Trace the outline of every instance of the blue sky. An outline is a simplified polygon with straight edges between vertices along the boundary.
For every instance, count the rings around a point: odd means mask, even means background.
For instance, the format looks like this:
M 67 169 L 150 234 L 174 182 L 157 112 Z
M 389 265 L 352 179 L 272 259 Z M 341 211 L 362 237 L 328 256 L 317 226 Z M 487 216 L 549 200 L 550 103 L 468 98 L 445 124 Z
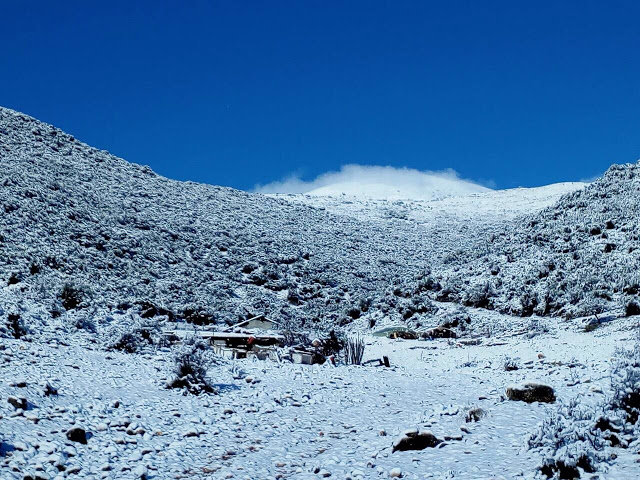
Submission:
M 63 128 L 83 141 L 177 179 L 199 181 L 247 189 L 294 174 L 306 180 L 346 164 L 386 165 L 424 170 L 454 169 L 464 178 L 494 182 L 497 187 L 531 186 L 591 177 L 604 171 L 612 163 L 631 162 L 640 158 L 640 1 L 453 1 L 449 2 L 341 1 L 38 2 L 5 2 L 0 31 L 0 104 L 29 114 Z

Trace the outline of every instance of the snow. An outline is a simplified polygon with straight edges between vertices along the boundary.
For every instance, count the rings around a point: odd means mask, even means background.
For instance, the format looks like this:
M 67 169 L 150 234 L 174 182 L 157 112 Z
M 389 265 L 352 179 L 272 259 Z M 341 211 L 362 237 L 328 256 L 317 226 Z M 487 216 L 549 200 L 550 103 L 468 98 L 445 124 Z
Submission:
M 579 182 L 566 182 L 541 187 L 486 191 L 478 193 L 451 194 L 422 199 L 417 195 L 406 194 L 399 190 L 390 190 L 385 186 L 381 186 L 379 194 L 369 185 L 363 186 L 355 185 L 349 194 L 322 194 L 330 191 L 328 187 L 304 194 L 271 195 L 274 197 L 296 204 L 302 204 L 321 208 L 335 214 L 367 221 L 378 220 L 401 219 L 429 226 L 441 225 L 447 222 L 464 222 L 503 223 L 523 215 L 538 212 L 554 204 L 564 195 L 584 188 L 587 184 Z
M 488 188 L 458 179 L 454 179 L 432 176 L 427 176 L 417 185 L 412 184 L 374 183 L 355 181 L 334 183 L 310 190 L 306 194 L 312 196 L 345 196 L 349 199 L 368 200 L 433 200 L 460 195 L 464 195 L 474 192 L 489 192 Z
M 629 341 L 628 322 L 604 327 L 597 334 L 580 332 L 579 326 L 551 322 L 551 332 L 530 338 L 526 335 L 498 335 L 471 346 L 453 341 L 406 341 L 368 337 L 365 359 L 388 355 L 393 368 L 346 366 L 307 366 L 265 361 L 235 360 L 234 370 L 226 362 L 210 368 L 210 376 L 221 392 L 215 396 L 192 396 L 164 388 L 163 380 L 170 368 L 167 352 L 161 349 L 138 355 L 103 351 L 75 336 L 68 337 L 69 346 L 51 342 L 25 343 L 17 340 L 6 342 L 0 374 L 0 396 L 24 394 L 35 407 L 18 416 L 8 403 L 0 406 L 3 441 L 10 445 L 26 444 L 26 451 L 16 450 L 4 472 L 9 477 L 36 469 L 39 462 L 53 475 L 56 471 L 46 459 L 62 456 L 68 467 L 79 467 L 81 476 L 100 475 L 104 468 L 116 479 L 143 466 L 153 478 L 209 474 L 214 478 L 268 479 L 277 476 L 316 479 L 321 471 L 334 478 L 387 478 L 393 469 L 400 468 L 405 479 L 437 478 L 528 478 L 537 462 L 535 453 L 525 450 L 525 438 L 557 406 L 505 401 L 503 392 L 509 384 L 524 381 L 539 381 L 553 386 L 561 403 L 578 396 L 585 405 L 602 401 L 610 391 L 608 358 L 619 343 Z M 438 448 L 391 453 L 394 442 L 406 429 L 431 430 L 438 438 L 453 437 Z M 638 471 L 629 454 L 621 450 L 619 462 L 609 468 L 608 478 L 636 479 Z M 64 432 L 73 426 L 80 426 L 93 434 L 86 445 L 65 441 Z M 37 384 L 46 378 L 60 390 L 57 397 L 43 397 Z M 484 409 L 488 414 L 477 423 L 466 423 L 465 414 L 472 406 Z M 506 355 L 519 357 L 521 369 L 505 372 L 501 365 Z M 22 379 L 28 386 L 21 388 L 8 386 L 15 379 Z M 62 452 L 71 445 L 77 453 L 71 457 Z M 29 412 L 36 414 L 37 422 L 26 418 Z
M 639 429 L 627 421 L 623 395 L 638 376 L 637 320 L 622 317 L 628 304 L 638 297 L 639 164 L 614 166 L 594 184 L 565 183 L 536 188 L 492 191 L 450 176 L 435 175 L 431 183 L 327 182 L 309 194 L 263 195 L 169 179 L 84 144 L 56 128 L 6 108 L 0 113 L 0 478 L 251 478 L 401 478 L 418 479 L 541 478 L 540 467 L 549 458 L 569 460 L 590 447 L 583 438 L 604 438 L 595 429 L 596 414 L 604 413 L 624 425 L 622 449 L 607 441 L 593 448 L 597 474 L 621 480 L 638 478 Z M 166 385 L 175 375 L 175 359 L 185 346 L 167 344 L 162 334 L 171 331 L 202 331 L 234 324 L 260 314 L 293 332 L 323 339 L 331 328 L 344 335 L 362 335 L 366 342 L 364 360 L 389 357 L 392 368 L 346 365 L 297 365 L 287 361 L 223 360 L 206 348 L 199 353 L 217 393 L 196 395 Z M 507 385 L 538 381 L 555 389 L 556 404 L 530 404 L 505 400 Z M 458 338 L 429 340 L 393 340 L 372 334 L 393 326 L 420 333 L 445 324 Z M 394 443 L 406 431 L 431 431 L 443 443 L 420 451 L 392 452 Z M 70 428 L 86 429 L 87 445 L 66 438 Z M 478 409 L 478 422 L 466 422 L 469 409 Z M 583 417 L 570 415 L 575 403 L 587 412 Z M 617 347 L 635 348 L 621 356 Z M 563 434 L 566 442 L 559 447 L 554 442 Z

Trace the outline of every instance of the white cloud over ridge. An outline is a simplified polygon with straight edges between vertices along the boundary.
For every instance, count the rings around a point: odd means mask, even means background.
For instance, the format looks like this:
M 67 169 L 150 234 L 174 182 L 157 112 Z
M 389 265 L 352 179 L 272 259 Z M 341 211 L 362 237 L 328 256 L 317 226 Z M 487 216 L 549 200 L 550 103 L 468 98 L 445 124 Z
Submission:
M 373 166 L 350 164 L 341 167 L 339 171 L 327 172 L 310 181 L 304 181 L 294 174 L 282 180 L 263 185 L 257 185 L 253 191 L 260 193 L 301 193 L 320 196 L 335 196 L 344 195 L 374 199 L 405 199 L 428 200 L 490 191 L 490 189 L 472 181 L 461 179 L 453 169 L 441 171 L 423 171 L 407 168 L 397 168 L 389 166 Z

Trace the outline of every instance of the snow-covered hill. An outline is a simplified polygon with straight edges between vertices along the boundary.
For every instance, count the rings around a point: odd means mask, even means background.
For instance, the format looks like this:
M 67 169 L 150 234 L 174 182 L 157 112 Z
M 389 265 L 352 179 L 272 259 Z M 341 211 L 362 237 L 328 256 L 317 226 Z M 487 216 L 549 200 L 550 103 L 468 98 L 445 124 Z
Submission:
M 383 178 L 367 179 L 361 179 L 330 184 L 310 190 L 306 194 L 312 196 L 347 197 L 352 200 L 433 200 L 479 192 L 487 192 L 491 190 L 476 184 L 455 178 L 422 174 L 413 182 L 394 182 L 393 176 L 385 183 Z
M 567 194 L 541 212 L 520 217 L 514 222 L 495 229 L 472 250 L 462 247 L 443 269 L 440 277 L 448 297 L 452 300 L 470 304 L 481 303 L 490 308 L 521 315 L 562 315 L 571 317 L 595 314 L 636 301 L 640 283 L 637 269 L 640 259 L 639 223 L 640 219 L 640 163 L 611 166 L 604 176 L 586 187 Z M 464 262 L 464 271 L 458 268 L 459 262 Z
M 60 130 L 12 110 L 4 109 L 0 111 L 0 236 L 0 276 L 7 285 L 0 293 L 6 297 L 1 325 L 27 301 L 37 305 L 48 315 L 92 308 L 99 312 L 165 310 L 173 317 L 199 322 L 231 322 L 259 313 L 283 322 L 321 327 L 343 325 L 354 320 L 347 312 L 382 295 L 398 279 L 418 275 L 435 259 L 443 257 L 451 248 L 450 239 L 461 226 L 455 222 L 435 233 L 430 225 L 418 228 L 399 219 L 366 221 L 331 213 L 323 209 L 221 187 L 174 181 L 158 176 L 147 167 L 135 165 L 86 145 Z M 71 291 L 74 300 L 65 299 Z
M 57 128 L 11 110 L 0 111 L 0 478 L 46 480 L 68 478 L 244 478 L 444 479 L 582 477 L 605 472 L 615 479 L 638 479 L 640 351 L 633 314 L 639 314 L 640 164 L 615 165 L 593 184 L 567 183 L 531 189 L 492 191 L 454 179 L 416 190 L 369 183 L 325 184 L 312 194 L 266 195 L 168 179 L 80 142 Z M 342 335 L 364 335 L 368 365 L 346 365 L 344 350 L 323 365 L 296 365 L 286 360 L 292 345 L 273 351 L 276 361 L 223 360 L 203 343 L 171 344 L 166 335 L 178 325 L 197 332 L 200 324 L 230 323 L 259 313 L 279 322 L 289 344 L 328 336 L 330 328 Z M 552 391 L 557 403 L 507 401 L 507 385 L 533 381 Z M 423 332 L 436 326 L 447 338 L 396 339 L 373 336 L 391 325 Z M 435 437 L 438 447 L 399 452 L 393 442 L 418 433 Z M 165 388 L 178 371 L 181 378 L 196 377 L 218 393 L 196 396 L 187 388 Z M 383 356 L 389 359 L 390 368 L 372 366 Z
M 566 194 L 583 188 L 588 184 L 579 182 L 568 182 L 533 188 L 520 188 L 453 195 L 449 195 L 439 199 L 425 200 L 410 198 L 391 200 L 376 198 L 366 194 L 348 195 L 324 195 L 300 194 L 272 195 L 292 202 L 322 208 L 334 214 L 354 217 L 363 221 L 381 220 L 394 218 L 403 219 L 425 225 L 441 225 L 445 223 L 469 222 L 485 224 L 492 223 L 504 223 L 523 215 L 532 214 L 552 205 Z M 400 194 L 404 198 L 410 195 Z

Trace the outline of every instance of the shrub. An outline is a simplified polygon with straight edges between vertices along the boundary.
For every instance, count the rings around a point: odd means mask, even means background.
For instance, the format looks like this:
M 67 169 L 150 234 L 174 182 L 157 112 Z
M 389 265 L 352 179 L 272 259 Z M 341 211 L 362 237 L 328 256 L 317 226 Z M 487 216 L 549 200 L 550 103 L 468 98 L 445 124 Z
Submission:
M 344 347 L 344 358 L 346 363 L 354 365 L 361 365 L 364 354 L 365 346 L 364 340 L 359 336 L 357 337 L 351 337 L 346 339 Z
M 479 407 L 473 407 L 466 412 L 465 419 L 466 423 L 478 422 L 487 415 L 487 412 L 483 409 Z
M 154 320 L 135 320 L 131 317 L 127 319 L 131 322 L 124 327 L 117 328 L 108 335 L 107 346 L 107 350 L 115 350 L 122 351 L 126 353 L 135 353 L 150 345 L 154 345 L 165 346 L 168 342 L 163 333 L 159 323 Z
M 627 317 L 640 315 L 640 305 L 635 299 L 633 300 L 628 301 L 625 307 L 625 316 Z
M 508 356 L 504 357 L 503 366 L 504 371 L 514 371 L 519 369 L 519 363 L 517 358 L 513 358 Z
M 95 322 L 91 319 L 87 317 L 80 317 L 75 320 L 74 324 L 77 329 L 81 329 L 91 333 L 97 333 L 97 328 Z
M 600 431 L 594 428 L 594 412 L 579 405 L 578 401 L 574 399 L 566 405 L 562 405 L 557 411 L 547 417 L 538 427 L 537 431 L 529 437 L 527 442 L 529 449 L 539 452 L 544 457 L 539 469 L 542 474 L 550 478 L 569 479 L 580 478 L 580 470 L 590 473 L 595 472 L 598 464 L 608 459 L 605 449 L 605 443 Z
M 625 412 L 627 422 L 635 425 L 640 415 L 640 344 L 636 344 L 633 349 L 618 349 L 613 359 L 611 383 L 613 391 L 613 396 L 611 402 L 611 406 L 615 409 L 619 409 Z
M 209 362 L 207 355 L 208 347 L 205 343 L 192 338 L 186 340 L 178 352 L 174 360 L 174 378 L 167 384 L 167 388 L 178 388 L 182 389 L 186 392 L 196 395 L 203 393 L 216 393 L 215 389 L 207 378 L 207 369 Z
M 28 333 L 28 331 L 24 324 L 24 323 L 19 314 L 15 313 L 10 313 L 7 317 L 7 325 L 11 334 L 15 339 L 19 339 Z
M 329 356 L 338 354 L 344 347 L 345 343 L 345 339 L 341 336 L 339 336 L 333 329 L 329 331 L 329 336 L 323 340 L 321 349 L 321 353 L 325 356 Z
M 80 289 L 68 283 L 65 283 L 59 295 L 58 296 L 62 302 L 63 307 L 67 310 L 71 310 L 76 308 L 81 305 L 83 300 L 84 292 Z
M 296 346 L 311 346 L 311 341 L 309 337 L 306 333 L 296 332 L 289 330 L 283 330 L 282 334 L 284 338 L 284 345 L 289 347 Z
M 491 285 L 487 282 L 476 285 L 470 288 L 463 298 L 463 304 L 466 306 L 480 308 L 490 308 L 491 304 L 491 297 L 495 294 Z

